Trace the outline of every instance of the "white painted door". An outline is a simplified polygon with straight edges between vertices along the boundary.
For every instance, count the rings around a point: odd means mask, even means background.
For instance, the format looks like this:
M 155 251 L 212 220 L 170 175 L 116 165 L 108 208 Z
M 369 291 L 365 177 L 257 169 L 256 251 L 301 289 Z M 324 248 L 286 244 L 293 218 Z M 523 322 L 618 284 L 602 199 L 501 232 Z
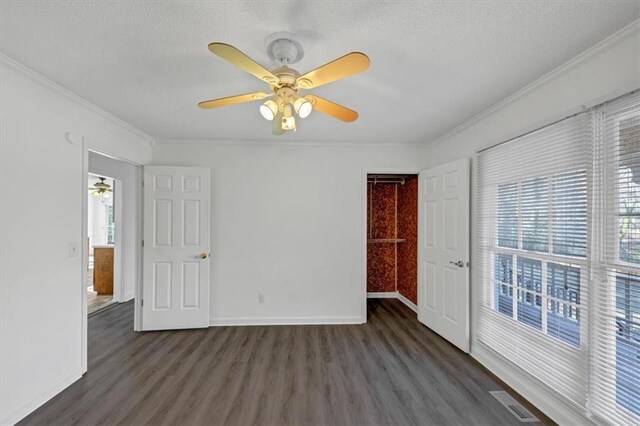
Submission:
M 210 170 L 206 168 L 161 166 L 146 166 L 144 170 L 144 267 L 142 314 L 142 330 L 176 329 L 205 327 L 209 325 L 210 225 Z
M 428 327 L 464 351 L 469 352 L 469 237 L 469 159 L 463 159 L 422 171 L 419 176 L 419 241 L 418 256 L 419 264 L 418 319 Z

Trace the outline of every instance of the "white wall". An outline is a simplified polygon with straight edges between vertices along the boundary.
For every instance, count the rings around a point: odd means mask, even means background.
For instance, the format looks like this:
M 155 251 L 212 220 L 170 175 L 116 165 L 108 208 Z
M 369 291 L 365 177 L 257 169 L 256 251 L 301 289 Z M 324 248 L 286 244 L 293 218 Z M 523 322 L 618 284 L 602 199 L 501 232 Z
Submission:
M 429 166 L 439 165 L 463 156 L 472 156 L 479 150 L 510 139 L 565 117 L 579 111 L 585 107 L 590 107 L 626 93 L 640 87 L 640 23 L 636 22 L 607 39 L 545 76 L 436 141 L 434 146 L 429 150 Z
M 428 150 L 428 163 L 430 167 L 448 162 L 463 156 L 471 157 L 479 150 L 512 138 L 565 117 L 586 107 L 591 107 L 640 87 L 640 25 L 638 21 L 502 102 L 439 140 Z M 560 399 L 517 369 L 512 368 L 495 354 L 472 342 L 472 355 L 507 383 L 560 424 L 586 424 L 591 422 L 571 406 L 562 404 Z M 476 276 L 472 265 L 471 278 L 472 290 L 476 284 L 472 278 Z M 472 291 L 472 306 L 474 306 L 476 293 Z M 472 234 L 472 247 L 476 244 Z
M 151 146 L 141 135 L 83 101 L 25 69 L 2 55 L 0 67 L 0 212 L 0 424 L 16 422 L 83 374 L 82 343 L 82 265 L 81 258 L 83 197 L 87 192 L 82 139 L 90 146 L 144 164 L 150 159 Z M 77 257 L 69 257 L 69 243 L 77 244 L 79 251 Z M 47 182 L 55 191 L 42 191 L 42 183 Z M 67 143 L 66 132 L 73 143 Z
M 141 174 L 140 167 L 130 163 L 113 159 L 90 151 L 88 160 L 89 172 L 99 175 L 112 177 L 121 181 L 122 197 L 122 223 L 116 223 L 115 227 L 116 239 L 121 239 L 121 254 L 116 254 L 121 260 L 123 296 L 123 302 L 134 298 L 136 284 L 138 280 L 138 250 L 141 239 L 141 231 L 137 226 L 141 208 L 140 203 L 141 181 Z
M 321 322 L 361 322 L 363 293 L 363 236 L 364 196 L 363 167 L 370 166 L 411 168 L 415 171 L 422 169 L 426 161 L 424 148 L 401 148 L 331 144 L 281 144 L 272 138 L 262 143 L 209 143 L 169 142 L 156 143 L 152 163 L 159 165 L 200 166 L 211 167 L 212 179 L 211 239 L 212 243 L 211 324 L 239 324 Z M 264 304 L 258 304 L 258 292 L 264 293 Z

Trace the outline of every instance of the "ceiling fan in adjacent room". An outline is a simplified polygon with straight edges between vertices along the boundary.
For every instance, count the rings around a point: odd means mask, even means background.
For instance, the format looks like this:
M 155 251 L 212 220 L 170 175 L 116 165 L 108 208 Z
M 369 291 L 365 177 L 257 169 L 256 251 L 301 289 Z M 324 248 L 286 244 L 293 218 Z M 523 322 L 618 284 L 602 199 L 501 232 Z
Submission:
M 112 193 L 111 185 L 107 184 L 104 177 L 99 177 L 99 182 L 94 183 L 93 187 L 89 187 L 90 194 L 95 197 L 100 197 L 107 198 L 111 197 Z
M 350 76 L 365 71 L 371 62 L 365 54 L 358 52 L 352 52 L 302 75 L 288 66 L 299 61 L 303 55 L 302 47 L 291 33 L 276 33 L 268 38 L 267 49 L 270 58 L 279 63 L 279 67 L 270 71 L 259 64 L 236 48 L 228 44 L 216 42 L 209 44 L 208 48 L 214 54 L 253 75 L 269 85 L 269 94 L 261 91 L 200 102 L 198 107 L 206 109 L 215 108 L 269 98 L 260 107 L 260 112 L 264 118 L 273 122 L 272 133 L 277 136 L 296 129 L 296 120 L 294 112 L 301 118 L 307 117 L 313 109 L 346 122 L 353 122 L 359 117 L 357 112 L 345 107 L 312 94 L 302 96 L 298 91 L 312 89 Z

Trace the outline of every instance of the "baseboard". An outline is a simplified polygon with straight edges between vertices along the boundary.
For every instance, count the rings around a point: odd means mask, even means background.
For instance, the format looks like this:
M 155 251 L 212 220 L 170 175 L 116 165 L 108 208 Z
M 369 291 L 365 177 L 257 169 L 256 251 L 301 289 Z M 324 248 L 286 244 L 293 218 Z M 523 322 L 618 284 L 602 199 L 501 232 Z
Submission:
M 475 343 L 472 347 L 471 356 L 514 390 L 558 424 L 563 425 L 596 425 L 581 408 L 564 398 L 545 385 L 518 368 L 500 355 L 490 349 L 486 348 L 479 343 Z
M 398 291 L 397 296 L 397 298 L 412 310 L 417 313 L 417 305 L 415 304 L 400 293 Z
M 286 325 L 324 325 L 347 324 L 362 324 L 362 317 L 352 317 L 284 317 L 262 318 L 210 318 L 210 326 L 263 326 Z
M 124 295 L 123 302 L 126 302 L 135 298 L 135 292 L 131 292 Z
M 367 294 L 367 298 L 397 298 L 397 292 L 368 292 Z
M 0 420 L 0 425 L 14 425 L 48 401 L 69 386 L 82 377 L 82 372 L 78 370 L 38 395 L 38 396 L 28 403 L 19 408 Z

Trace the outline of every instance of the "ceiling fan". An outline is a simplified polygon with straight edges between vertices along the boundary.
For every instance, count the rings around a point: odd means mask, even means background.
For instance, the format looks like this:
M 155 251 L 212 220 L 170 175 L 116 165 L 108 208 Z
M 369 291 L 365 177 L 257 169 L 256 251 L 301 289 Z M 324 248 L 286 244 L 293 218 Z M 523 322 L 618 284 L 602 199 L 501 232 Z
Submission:
M 303 55 L 302 47 L 292 34 L 279 32 L 272 35 L 268 38 L 267 50 L 270 57 L 281 65 L 271 72 L 236 48 L 228 44 L 215 42 L 208 45 L 209 50 L 214 54 L 260 79 L 269 85 L 269 93 L 257 92 L 204 101 L 198 104 L 200 108 L 209 109 L 270 98 L 260 106 L 260 112 L 264 118 L 273 122 L 272 133 L 277 136 L 296 129 L 296 122 L 294 112 L 301 118 L 306 118 L 314 109 L 345 122 L 355 121 L 358 117 L 358 113 L 350 109 L 312 94 L 301 96 L 298 91 L 312 89 L 350 76 L 365 71 L 371 62 L 365 54 L 358 52 L 352 52 L 302 75 L 288 66 L 299 61 Z
M 102 196 L 103 198 L 107 198 L 111 197 L 112 192 L 111 185 L 107 184 L 104 177 L 99 177 L 100 182 L 95 182 L 93 186 L 88 189 L 93 197 L 97 197 Z

